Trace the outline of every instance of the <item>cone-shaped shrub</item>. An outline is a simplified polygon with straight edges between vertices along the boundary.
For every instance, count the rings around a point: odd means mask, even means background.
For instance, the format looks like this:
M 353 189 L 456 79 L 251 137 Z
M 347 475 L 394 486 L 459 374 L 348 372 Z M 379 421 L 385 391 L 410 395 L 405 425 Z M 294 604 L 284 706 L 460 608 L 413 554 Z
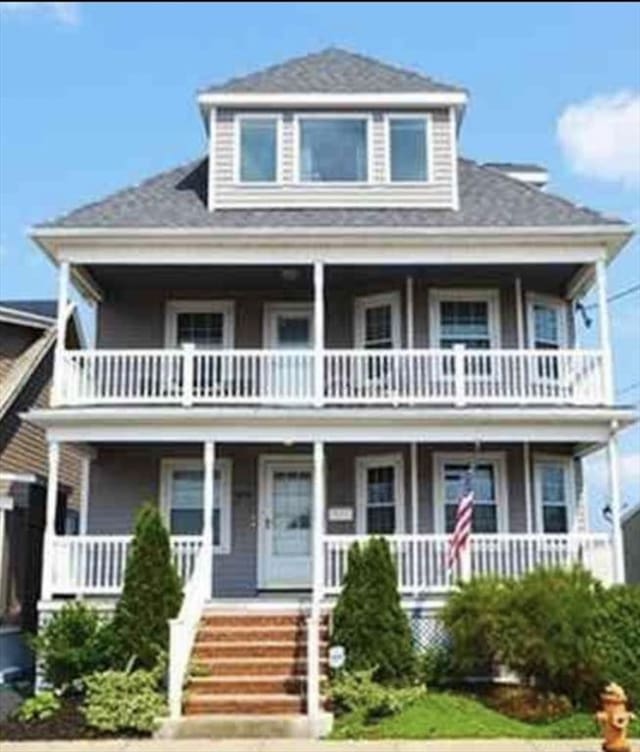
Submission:
M 334 630 L 332 642 L 344 646 L 346 651 L 346 668 L 352 671 L 376 668 L 374 678 L 378 681 L 390 683 L 406 683 L 415 677 L 415 656 L 408 617 L 402 607 L 397 585 L 397 574 L 387 541 L 382 538 L 373 538 L 360 549 L 357 544 L 350 548 L 346 581 L 334 612 Z
M 161 653 L 168 649 L 169 633 L 168 620 L 177 616 L 182 600 L 181 585 L 172 561 L 169 534 L 164 525 L 157 507 L 146 503 L 137 514 L 134 536 L 127 562 L 123 592 L 116 608 L 113 624 L 114 640 L 117 651 L 124 662 L 134 655 L 137 666 L 151 669 L 155 666 Z

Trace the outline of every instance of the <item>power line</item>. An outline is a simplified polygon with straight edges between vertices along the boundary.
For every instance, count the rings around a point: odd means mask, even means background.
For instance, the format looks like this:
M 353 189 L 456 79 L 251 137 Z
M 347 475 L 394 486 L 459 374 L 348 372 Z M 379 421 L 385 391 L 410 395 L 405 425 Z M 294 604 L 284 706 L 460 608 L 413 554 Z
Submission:
M 640 381 L 636 381 L 620 390 L 618 390 L 618 395 L 621 395 L 640 387 Z
M 625 297 L 634 293 L 640 291 L 640 282 L 626 289 L 614 294 L 607 298 L 608 302 L 614 302 Z M 598 307 L 598 303 L 595 302 L 585 306 L 585 309 L 588 310 Z

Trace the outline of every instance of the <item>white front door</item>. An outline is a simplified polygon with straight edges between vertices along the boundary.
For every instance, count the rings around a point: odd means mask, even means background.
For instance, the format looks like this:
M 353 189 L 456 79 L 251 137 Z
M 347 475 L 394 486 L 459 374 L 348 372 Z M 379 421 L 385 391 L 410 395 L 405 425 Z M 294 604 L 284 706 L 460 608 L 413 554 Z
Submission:
M 265 588 L 309 588 L 311 583 L 311 559 L 312 533 L 311 528 L 313 493 L 313 468 L 310 459 L 293 458 L 289 460 L 264 460 L 263 467 L 262 510 L 260 515 L 261 561 L 260 585 Z

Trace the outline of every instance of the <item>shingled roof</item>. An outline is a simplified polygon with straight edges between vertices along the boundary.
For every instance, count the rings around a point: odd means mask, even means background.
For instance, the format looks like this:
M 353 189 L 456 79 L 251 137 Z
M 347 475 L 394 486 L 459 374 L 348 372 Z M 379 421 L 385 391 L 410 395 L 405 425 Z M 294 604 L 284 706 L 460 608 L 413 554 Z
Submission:
M 448 209 L 392 208 L 366 209 L 219 209 L 212 212 L 207 209 L 207 159 L 201 159 L 155 176 L 136 186 L 124 189 L 102 200 L 85 206 L 37 227 L 80 228 L 193 228 L 400 227 L 537 227 L 623 224 L 620 220 L 611 218 L 520 182 L 495 169 L 485 167 L 466 159 L 459 159 L 459 179 L 460 207 L 458 211 Z
M 437 82 L 423 74 L 400 68 L 366 56 L 334 47 L 322 51 L 295 58 L 242 77 L 233 78 L 224 83 L 204 88 L 201 93 L 328 93 L 336 94 L 355 93 L 379 93 L 460 92 L 465 90 L 458 87 Z

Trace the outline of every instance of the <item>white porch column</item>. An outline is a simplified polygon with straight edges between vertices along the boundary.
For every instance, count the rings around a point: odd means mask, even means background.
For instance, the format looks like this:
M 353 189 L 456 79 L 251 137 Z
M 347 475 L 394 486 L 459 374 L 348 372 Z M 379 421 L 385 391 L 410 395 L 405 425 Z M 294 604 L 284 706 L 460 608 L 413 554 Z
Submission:
M 602 352 L 604 363 L 604 377 L 605 399 L 609 404 L 613 404 L 614 398 L 613 372 L 611 338 L 611 332 L 608 301 L 607 298 L 607 289 L 606 266 L 605 261 L 603 258 L 596 261 L 596 271 L 599 317 L 600 348 Z
M 614 571 L 614 583 L 625 583 L 625 568 L 623 542 L 623 534 L 621 520 L 621 503 L 617 437 L 614 432 L 616 427 L 612 427 L 612 431 L 608 443 L 609 474 L 610 492 L 611 500 L 610 504 L 611 512 Z
M 59 405 L 62 400 L 63 368 L 66 333 L 66 324 L 68 308 L 68 296 L 70 269 L 69 262 L 63 261 L 59 264 L 58 279 L 57 317 L 56 326 L 56 344 L 54 360 L 54 367 L 53 386 L 51 396 L 51 401 L 52 405 Z
M 325 323 L 324 270 L 324 262 L 315 260 L 314 265 L 314 403 L 316 407 L 322 406 L 324 399 L 324 355 Z
M 413 349 L 415 346 L 415 333 L 414 328 L 415 324 L 414 307 L 414 280 L 412 276 L 408 276 L 406 279 L 406 345 L 408 349 Z
M 312 597 L 310 617 L 307 621 L 307 712 L 312 735 L 318 737 L 320 710 L 320 649 L 321 607 L 324 585 L 324 543 L 323 539 L 325 530 L 325 457 L 324 442 L 316 441 L 313 446 L 313 458 L 314 462 L 313 483 L 312 546 Z
M 533 532 L 533 496 L 532 489 L 531 466 L 531 459 L 530 444 L 527 440 L 523 446 L 523 476 L 525 488 L 526 523 L 526 528 L 528 533 Z
M 215 443 L 211 441 L 204 442 L 204 472 L 203 495 L 203 514 L 202 545 L 208 553 L 208 562 L 210 570 L 209 580 L 210 584 L 211 592 L 213 588 L 213 572 L 214 566 L 213 545 L 214 541 L 213 534 L 213 519 L 214 497 L 215 471 Z
M 55 526 L 55 521 L 57 508 L 60 449 L 58 441 L 48 441 L 48 480 L 47 485 L 45 526 L 44 533 L 41 596 L 43 600 L 50 600 L 53 592 L 53 569 Z
M 81 458 L 80 497 L 79 524 L 79 535 L 87 535 L 88 523 L 89 487 L 90 485 L 90 470 L 91 458 L 89 454 L 85 453 Z
M 524 303 L 522 291 L 522 281 L 520 275 L 515 278 L 516 317 L 517 331 L 517 335 L 518 349 L 523 349 L 526 347 L 525 340 L 524 315 Z

